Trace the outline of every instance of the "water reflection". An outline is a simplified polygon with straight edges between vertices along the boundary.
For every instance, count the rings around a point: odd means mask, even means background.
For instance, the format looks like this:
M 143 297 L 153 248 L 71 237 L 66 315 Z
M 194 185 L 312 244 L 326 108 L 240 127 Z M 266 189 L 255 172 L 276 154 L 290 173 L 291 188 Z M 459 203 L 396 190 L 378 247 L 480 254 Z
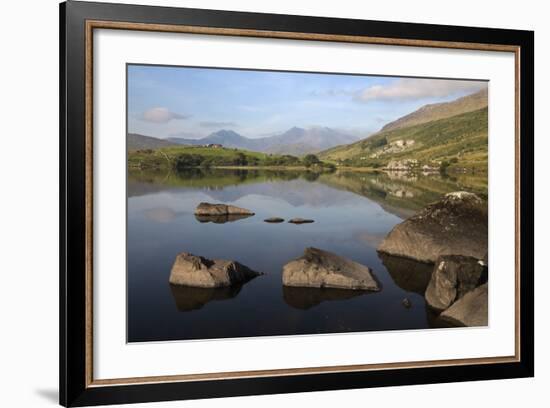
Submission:
M 170 289 L 178 311 L 182 312 L 200 309 L 208 303 L 214 301 L 221 301 L 231 299 L 237 296 L 241 290 L 242 285 L 234 285 L 229 287 L 217 288 L 200 288 L 175 285 L 170 284 Z
M 233 215 L 195 215 L 196 220 L 202 223 L 207 223 L 211 222 L 217 224 L 223 224 L 229 222 L 233 222 L 251 217 L 254 215 L 237 215 L 231 214 Z
M 486 179 L 463 175 L 445 178 L 437 174 L 427 176 L 419 175 L 414 179 L 379 173 L 338 171 L 331 173 L 292 171 L 191 169 L 182 173 L 170 173 L 130 171 L 128 179 L 128 341 L 150 341 L 369 331 L 419 329 L 442 325 L 425 304 L 423 295 L 431 273 L 431 266 L 379 255 L 376 250 L 380 242 L 397 223 L 448 192 L 466 189 L 486 196 Z M 385 289 L 375 293 L 348 290 L 282 287 L 281 273 L 285 264 L 301 255 L 307 246 L 319 247 L 371 267 Z M 183 251 L 214 259 L 233 259 L 265 273 L 264 277 L 240 286 L 217 289 L 192 288 L 168 285 L 168 278 L 175 256 Z M 204 201 L 226 203 L 253 210 L 257 215 L 246 219 L 225 217 L 204 219 L 193 216 L 197 204 Z M 276 226 L 263 221 L 271 217 L 315 219 L 314 223 L 300 229 L 286 221 Z M 404 298 L 409 298 L 413 306 L 407 310 L 401 303 Z
M 404 290 L 410 292 L 414 292 L 424 296 L 427 287 L 432 275 L 433 265 L 419 262 L 400 257 L 379 253 L 379 256 L 395 284 Z
M 352 290 L 329 288 L 308 288 L 283 286 L 283 299 L 288 305 L 298 309 L 306 310 L 318 305 L 326 301 L 333 301 L 346 300 L 371 293 L 373 292 L 358 290 Z

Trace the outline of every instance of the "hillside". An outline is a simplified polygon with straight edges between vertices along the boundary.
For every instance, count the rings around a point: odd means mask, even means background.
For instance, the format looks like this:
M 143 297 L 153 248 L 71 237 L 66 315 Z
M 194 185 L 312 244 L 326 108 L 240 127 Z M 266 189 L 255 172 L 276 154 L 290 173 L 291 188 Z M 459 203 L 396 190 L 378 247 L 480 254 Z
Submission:
M 450 102 L 431 104 L 426 105 L 411 113 L 385 125 L 380 131 L 388 131 L 416 125 L 450 117 L 480 109 L 488 106 L 488 90 L 486 88 L 473 94 L 462 97 Z
M 409 161 L 407 166 L 420 167 L 426 165 L 436 169 L 440 167 L 475 169 L 482 171 L 487 171 L 488 139 L 488 108 L 481 109 L 453 116 L 416 125 L 381 131 L 373 136 L 355 143 L 330 149 L 318 155 L 322 159 L 348 166 L 373 167 L 396 167 L 396 163 L 401 163 Z
M 226 167 L 281 167 L 310 168 L 316 170 L 334 170 L 334 165 L 320 162 L 316 157 L 314 161 L 307 157 L 303 159 L 293 156 L 268 154 L 232 148 L 193 146 L 176 146 L 157 149 L 146 149 L 129 151 L 128 158 L 128 168 L 139 170 L 170 170 L 174 169 L 179 171 L 183 169 L 199 167 L 205 168 Z
M 357 137 L 329 128 L 328 127 L 315 127 L 305 128 L 294 127 L 280 134 L 268 137 L 258 138 L 248 138 L 243 136 L 232 130 L 221 130 L 201 139 L 173 138 L 168 138 L 169 142 L 185 145 L 196 145 L 221 144 L 225 147 L 242 149 L 259 152 L 279 154 L 304 155 L 310 153 L 315 153 L 339 145 L 351 143 L 357 140 Z
M 161 139 L 156 138 L 133 133 L 129 133 L 127 137 L 127 147 L 129 151 L 143 149 L 156 149 L 160 148 L 165 147 L 175 146 L 175 143 Z

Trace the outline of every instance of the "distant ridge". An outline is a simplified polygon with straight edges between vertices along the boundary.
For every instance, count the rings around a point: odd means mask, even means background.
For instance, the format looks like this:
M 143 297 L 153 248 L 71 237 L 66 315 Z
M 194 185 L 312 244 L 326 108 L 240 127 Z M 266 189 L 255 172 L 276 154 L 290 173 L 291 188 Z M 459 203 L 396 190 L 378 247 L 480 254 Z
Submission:
M 283 154 L 302 155 L 310 153 L 315 153 L 331 147 L 343 144 L 352 143 L 360 138 L 327 127 L 315 126 L 306 129 L 304 128 L 294 127 L 282 133 L 273 136 L 253 139 L 245 137 L 232 130 L 221 130 L 213 133 L 206 137 L 199 139 L 190 139 L 173 137 L 166 139 L 173 143 L 188 145 L 222 144 L 225 147 L 242 149 L 266 153 Z
M 128 150 L 154 149 L 165 147 L 175 146 L 176 144 L 172 142 L 165 140 L 143 135 L 138 134 L 134 133 L 129 133 L 127 139 L 127 146 Z
M 421 124 L 458 115 L 464 113 L 470 112 L 481 109 L 488 106 L 488 89 L 486 88 L 480 91 L 454 100 L 455 101 L 433 104 L 428 104 L 413 112 L 385 125 L 380 132 L 388 131 Z

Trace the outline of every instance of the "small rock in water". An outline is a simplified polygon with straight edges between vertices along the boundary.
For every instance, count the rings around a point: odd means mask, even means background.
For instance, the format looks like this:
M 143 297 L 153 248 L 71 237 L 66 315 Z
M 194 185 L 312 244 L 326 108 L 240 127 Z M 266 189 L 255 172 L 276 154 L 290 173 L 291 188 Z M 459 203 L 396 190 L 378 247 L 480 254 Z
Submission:
M 405 298 L 402 300 L 402 304 L 405 308 L 409 309 L 412 305 L 411 301 L 407 298 Z
M 315 221 L 312 219 L 294 218 L 288 221 L 290 223 L 297 224 L 312 223 Z
M 230 205 L 222 204 L 214 204 L 203 202 L 201 202 L 195 210 L 195 215 L 204 216 L 234 215 L 254 215 L 254 212 L 250 211 L 250 210 Z
M 279 223 L 284 222 L 284 219 L 279 217 L 272 217 L 265 219 L 264 222 L 271 223 Z
M 208 288 L 213 288 L 226 287 L 245 282 L 257 276 L 261 275 L 261 273 L 253 270 L 235 261 L 225 260 L 212 260 L 199 256 L 183 252 L 178 254 L 172 267 L 169 281 L 171 284 L 195 287 Z
M 302 257 L 291 261 L 284 265 L 282 277 L 283 285 L 297 287 L 330 288 L 360 290 L 379 291 L 380 287 L 377 281 L 374 277 L 370 268 L 346 258 L 341 257 L 333 253 L 315 248 L 307 248 Z

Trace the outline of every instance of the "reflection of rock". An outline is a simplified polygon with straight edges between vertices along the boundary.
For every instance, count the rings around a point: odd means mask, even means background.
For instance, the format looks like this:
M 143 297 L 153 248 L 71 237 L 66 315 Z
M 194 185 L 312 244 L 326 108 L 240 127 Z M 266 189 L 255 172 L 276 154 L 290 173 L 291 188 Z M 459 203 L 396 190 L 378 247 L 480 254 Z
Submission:
M 212 301 L 217 301 L 230 299 L 235 297 L 240 291 L 243 285 L 234 285 L 229 287 L 217 288 L 203 288 L 175 285 L 171 284 L 170 286 L 172 295 L 175 301 L 177 309 L 180 311 L 188 311 L 202 308 L 204 305 Z
M 487 280 L 487 270 L 476 258 L 452 255 L 447 255 L 439 258 L 434 268 L 433 273 L 425 294 L 426 302 L 432 307 L 437 310 L 444 310 L 451 306 L 454 302 L 461 298 L 468 292 L 472 290 Z
M 388 255 L 383 253 L 379 253 L 379 256 L 395 283 L 397 285 L 402 289 L 409 292 L 414 292 L 423 296 L 432 274 L 433 266 L 428 264 L 405 258 Z
M 299 287 L 332 288 L 379 291 L 379 285 L 372 275 L 372 271 L 368 267 L 326 251 L 315 248 L 307 248 L 304 252 L 303 256 L 286 264 L 283 269 L 283 285 Z
M 382 252 L 394 255 L 406 257 L 433 264 L 439 256 L 449 254 L 464 255 L 482 259 L 487 251 L 487 227 L 488 223 L 487 212 L 487 203 L 474 194 L 465 192 L 447 193 L 442 200 L 429 205 L 417 214 L 394 227 L 378 248 Z
M 172 268 L 169 280 L 172 284 L 206 288 L 214 288 L 223 287 L 245 282 L 261 274 L 235 261 L 221 260 L 211 260 L 198 256 L 183 252 L 178 254 Z
M 297 218 L 293 218 L 288 221 L 290 223 L 297 224 L 312 223 L 315 221 L 311 219 Z
M 246 215 L 250 216 L 255 214 L 253 212 L 247 209 L 242 208 L 231 205 L 221 204 L 214 204 L 203 202 L 199 204 L 195 210 L 195 215 L 199 215 L 203 216 L 206 215 L 210 216 L 229 215 Z
M 458 300 L 448 309 L 441 313 L 439 319 L 443 322 L 448 322 L 454 324 L 468 326 L 488 326 L 488 284 L 486 283 L 465 294 L 462 298 Z
M 271 223 L 279 223 L 284 222 L 284 219 L 279 217 L 272 217 L 265 219 L 264 222 Z
M 232 222 L 251 217 L 251 215 L 194 215 L 198 222 L 204 223 L 213 222 L 211 223 L 221 224 L 229 222 Z
M 371 293 L 367 291 L 327 288 L 321 288 L 297 287 L 283 286 L 283 298 L 288 305 L 298 309 L 306 310 L 318 305 L 325 301 L 332 301 L 345 300 L 366 294 Z

